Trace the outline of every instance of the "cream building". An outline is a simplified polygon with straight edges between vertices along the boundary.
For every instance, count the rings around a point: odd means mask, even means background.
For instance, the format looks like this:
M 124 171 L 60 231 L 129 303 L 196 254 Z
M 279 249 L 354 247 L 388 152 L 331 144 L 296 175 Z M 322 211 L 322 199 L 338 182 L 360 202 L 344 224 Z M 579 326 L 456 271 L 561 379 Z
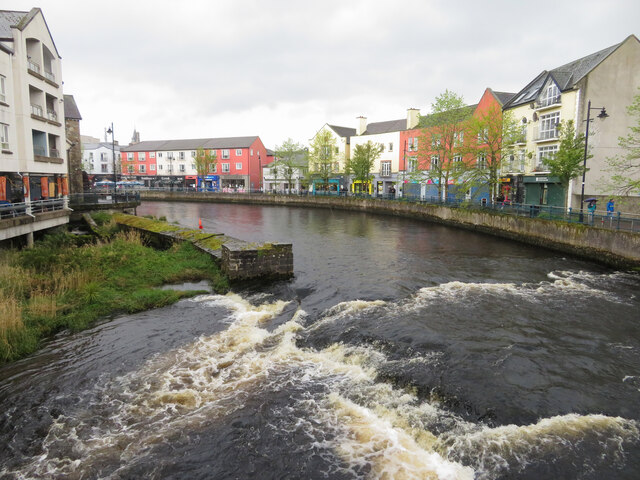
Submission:
M 626 135 L 631 122 L 626 110 L 640 90 L 640 41 L 632 34 L 622 42 L 554 69 L 541 73 L 504 105 L 504 110 L 511 113 L 522 129 L 521 137 L 515 146 L 515 152 L 503 169 L 503 174 L 514 178 L 520 192 L 519 202 L 534 204 L 563 206 L 567 194 L 567 205 L 579 209 L 582 190 L 582 178 L 575 178 L 566 193 L 552 176 L 551 178 L 544 158 L 554 155 L 559 146 L 557 125 L 562 121 L 572 120 L 578 131 L 585 133 L 588 106 L 591 102 L 588 146 L 593 157 L 587 160 L 588 171 L 585 178 L 584 196 L 605 198 L 613 192 L 606 186 L 611 175 L 607 170 L 606 159 L 621 152 L 618 146 L 618 137 Z M 597 118 L 604 106 L 609 116 L 605 119 Z

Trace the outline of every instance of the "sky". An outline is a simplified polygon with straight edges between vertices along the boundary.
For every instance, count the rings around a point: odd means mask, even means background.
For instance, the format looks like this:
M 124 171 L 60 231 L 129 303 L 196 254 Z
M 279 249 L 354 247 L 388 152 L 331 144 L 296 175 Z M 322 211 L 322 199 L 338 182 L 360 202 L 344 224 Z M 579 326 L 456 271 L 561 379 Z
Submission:
M 497 91 L 517 92 L 539 73 L 618 43 L 633 33 L 640 38 L 640 0 L 564 0 L 548 2 L 509 0 L 405 0 L 401 2 L 374 0 L 230 0 L 114 0 L 106 1 L 82 0 L 4 0 L 2 9 L 27 11 L 36 6 L 41 8 L 62 59 L 64 93 L 73 95 L 83 118 L 80 133 L 104 139 L 104 129 L 113 123 L 116 140 L 127 146 L 135 128 L 145 140 L 248 136 L 259 135 L 266 147 L 274 149 L 288 138 L 305 145 L 325 123 L 355 128 L 359 115 L 373 122 L 406 118 L 407 108 L 417 108 L 426 115 L 436 97 L 447 89 L 463 96 L 468 105 L 477 103 L 487 87 Z

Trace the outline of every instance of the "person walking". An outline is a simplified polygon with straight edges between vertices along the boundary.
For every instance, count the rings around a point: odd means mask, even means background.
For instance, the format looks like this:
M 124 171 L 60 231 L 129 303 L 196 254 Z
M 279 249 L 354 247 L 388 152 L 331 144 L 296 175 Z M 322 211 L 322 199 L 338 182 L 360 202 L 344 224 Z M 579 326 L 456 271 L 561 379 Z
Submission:
M 606 206 L 607 216 L 608 218 L 612 219 L 614 215 L 614 208 L 615 210 L 614 200 L 612 199 L 610 199 L 607 204 Z

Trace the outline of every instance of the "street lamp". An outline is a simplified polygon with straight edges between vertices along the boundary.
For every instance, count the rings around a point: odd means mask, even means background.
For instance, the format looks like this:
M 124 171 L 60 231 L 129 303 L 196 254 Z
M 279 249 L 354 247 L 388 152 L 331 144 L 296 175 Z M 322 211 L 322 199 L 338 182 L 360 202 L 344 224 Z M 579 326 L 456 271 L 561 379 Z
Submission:
M 117 178 L 116 168 L 115 151 L 115 147 L 114 132 L 113 123 L 111 123 L 111 127 L 107 130 L 107 134 L 110 134 L 112 137 L 112 162 L 113 166 L 114 184 L 114 195 L 116 194 Z
M 585 143 L 583 165 L 582 183 L 581 188 L 579 221 L 583 223 L 584 195 L 585 186 L 586 166 L 588 151 L 589 127 L 591 121 L 594 121 L 590 116 L 590 110 L 600 110 L 600 114 L 598 114 L 597 118 L 603 119 L 603 120 L 609 116 L 606 112 L 605 107 L 591 107 L 591 101 L 589 99 L 587 109 L 586 129 L 585 136 Z

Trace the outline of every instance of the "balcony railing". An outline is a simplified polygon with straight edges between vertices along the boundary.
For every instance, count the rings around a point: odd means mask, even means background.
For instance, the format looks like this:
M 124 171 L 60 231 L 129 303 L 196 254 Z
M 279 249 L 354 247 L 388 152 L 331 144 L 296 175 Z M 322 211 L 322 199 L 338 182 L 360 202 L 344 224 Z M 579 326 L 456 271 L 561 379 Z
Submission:
M 51 110 L 47 109 L 47 118 L 50 120 L 58 122 L 57 121 L 57 113 L 53 110 Z
M 43 117 L 43 110 L 42 106 L 34 104 L 31 104 L 31 113 L 34 115 L 41 117 Z
M 51 72 L 45 70 L 45 78 L 46 78 L 52 82 L 56 83 L 55 82 L 55 75 Z
M 34 145 L 33 150 L 34 148 L 34 155 L 41 156 L 46 156 L 47 152 L 45 147 L 41 146 Z
M 554 140 L 559 138 L 559 134 L 558 129 L 556 124 L 555 128 L 549 129 L 536 129 L 534 132 L 534 141 L 539 141 Z
M 52 148 L 49 151 L 50 155 L 49 156 L 53 158 L 60 158 L 60 153 L 58 149 Z
M 543 108 L 559 104 L 561 103 L 561 95 L 556 95 L 558 96 L 544 98 L 536 101 L 535 104 L 535 108 Z
M 28 69 L 38 74 L 40 74 L 41 69 L 40 65 L 36 63 L 31 60 L 28 60 Z

